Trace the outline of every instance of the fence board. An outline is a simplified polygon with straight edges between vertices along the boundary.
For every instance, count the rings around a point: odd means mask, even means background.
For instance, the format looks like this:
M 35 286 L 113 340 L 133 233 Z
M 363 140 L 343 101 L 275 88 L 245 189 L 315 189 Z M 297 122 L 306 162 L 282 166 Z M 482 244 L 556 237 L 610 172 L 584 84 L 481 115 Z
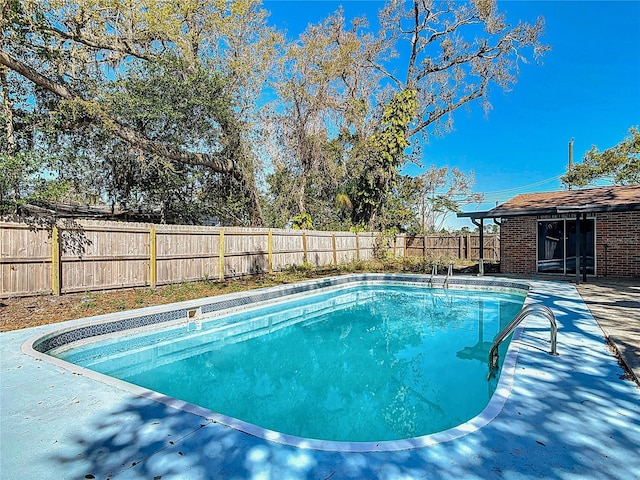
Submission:
M 163 226 L 156 226 L 156 253 L 157 257 L 156 272 L 158 285 L 209 278 L 217 279 L 219 275 L 219 250 L 220 230 L 212 227 Z
M 225 277 L 234 277 L 252 274 L 266 273 L 268 270 L 268 230 L 257 230 L 250 235 L 242 231 L 225 230 L 224 244 Z
M 280 271 L 292 266 L 304 263 L 304 254 L 302 248 L 302 231 L 296 231 L 274 230 L 272 234 L 273 236 L 273 271 Z
M 126 225 L 115 222 L 98 222 L 80 221 L 86 241 L 85 251 L 81 255 L 62 252 L 61 259 L 61 280 L 63 293 L 81 291 L 143 286 L 148 285 L 149 267 L 149 229 L 136 223 L 127 230 Z
M 374 256 L 375 244 L 377 236 L 374 232 L 364 232 L 358 234 L 360 245 L 360 260 L 366 261 L 367 260 L 371 260 Z
M 306 231 L 307 241 L 307 262 L 315 266 L 321 267 L 333 264 L 333 247 L 332 232 Z

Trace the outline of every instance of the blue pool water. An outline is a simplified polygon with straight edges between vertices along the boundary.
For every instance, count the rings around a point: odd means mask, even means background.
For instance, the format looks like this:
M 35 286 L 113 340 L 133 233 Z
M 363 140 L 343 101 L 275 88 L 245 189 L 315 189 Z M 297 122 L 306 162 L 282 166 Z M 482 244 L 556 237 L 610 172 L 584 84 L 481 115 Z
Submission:
M 94 339 L 56 349 L 48 353 L 68 361 L 175 398 L 180 399 L 260 427 L 295 436 L 336 441 L 367 442 L 403 439 L 439 432 L 470 420 L 485 408 L 495 388 L 495 380 L 487 382 L 487 358 L 492 339 L 521 309 L 525 294 L 475 290 L 461 290 L 378 284 L 340 288 L 328 293 L 309 295 L 225 316 L 177 322 L 168 327 Z

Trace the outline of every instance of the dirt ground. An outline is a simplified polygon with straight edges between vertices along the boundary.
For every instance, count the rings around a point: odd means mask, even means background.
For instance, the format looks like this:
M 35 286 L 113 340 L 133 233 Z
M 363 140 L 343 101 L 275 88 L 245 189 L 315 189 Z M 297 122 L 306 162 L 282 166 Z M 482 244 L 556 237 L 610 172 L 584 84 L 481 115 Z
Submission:
M 0 331 L 7 331 L 115 312 L 200 298 L 238 291 L 286 283 L 287 279 L 272 274 L 248 279 L 227 281 L 222 283 L 205 281 L 164 286 L 154 289 L 146 288 L 66 294 L 59 296 L 51 296 L 23 297 L 0 299 Z

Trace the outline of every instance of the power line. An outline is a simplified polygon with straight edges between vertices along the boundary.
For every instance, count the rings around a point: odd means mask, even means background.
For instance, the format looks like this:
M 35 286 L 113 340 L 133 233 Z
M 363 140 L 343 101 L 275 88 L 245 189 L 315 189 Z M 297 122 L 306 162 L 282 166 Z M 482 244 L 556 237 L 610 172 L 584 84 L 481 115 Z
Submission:
M 487 192 L 477 192 L 486 196 L 494 196 L 498 194 L 508 193 L 513 192 L 524 190 L 544 184 L 554 180 L 558 180 L 562 175 L 559 175 L 543 180 L 530 184 L 518 187 L 507 189 L 495 191 Z

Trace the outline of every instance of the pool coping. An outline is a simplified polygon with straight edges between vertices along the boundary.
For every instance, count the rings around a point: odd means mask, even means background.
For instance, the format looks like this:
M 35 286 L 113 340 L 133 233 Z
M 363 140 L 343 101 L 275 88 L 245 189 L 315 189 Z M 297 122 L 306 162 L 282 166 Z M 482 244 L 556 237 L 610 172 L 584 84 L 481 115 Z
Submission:
M 78 375 L 82 375 L 131 393 L 201 417 L 262 439 L 298 448 L 336 452 L 350 452 L 354 453 L 396 451 L 415 449 L 450 441 L 478 430 L 493 420 L 501 411 L 510 394 L 513 383 L 520 339 L 523 328 L 522 323 L 515 329 L 512 341 L 505 356 L 496 388 L 487 405 L 478 415 L 463 423 L 446 430 L 406 439 L 362 442 L 334 441 L 300 437 L 265 428 L 185 401 L 162 394 L 63 360 L 45 353 L 68 344 L 111 334 L 172 324 L 180 320 L 186 323 L 194 321 L 207 314 L 227 314 L 252 307 L 256 308 L 274 300 L 286 300 L 310 293 L 328 293 L 355 286 L 380 284 L 422 286 L 438 289 L 494 290 L 511 292 L 525 295 L 523 307 L 530 303 L 527 296 L 529 285 L 525 282 L 494 278 L 429 276 L 413 274 L 370 274 L 364 273 L 331 277 L 243 292 L 239 295 L 231 294 L 153 307 L 78 320 L 73 325 L 54 330 L 44 335 L 35 335 L 22 344 L 22 352 L 39 360 L 48 362 Z M 197 312 L 191 318 L 188 312 Z
M 28 339 L 67 326 L 78 324 L 80 320 L 0 333 L 0 478 L 107 478 L 113 480 L 159 478 L 186 478 L 202 480 L 213 478 L 312 479 L 468 478 L 539 479 L 636 479 L 640 467 L 640 389 L 624 377 L 624 372 L 607 346 L 604 335 L 573 285 L 563 282 L 525 279 L 533 301 L 553 308 L 559 323 L 558 358 L 543 353 L 548 347 L 548 322 L 531 316 L 523 325 L 512 390 L 500 413 L 483 428 L 447 442 L 398 452 L 330 452 L 292 447 L 255 437 L 99 382 L 21 353 L 21 345 Z

